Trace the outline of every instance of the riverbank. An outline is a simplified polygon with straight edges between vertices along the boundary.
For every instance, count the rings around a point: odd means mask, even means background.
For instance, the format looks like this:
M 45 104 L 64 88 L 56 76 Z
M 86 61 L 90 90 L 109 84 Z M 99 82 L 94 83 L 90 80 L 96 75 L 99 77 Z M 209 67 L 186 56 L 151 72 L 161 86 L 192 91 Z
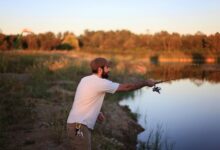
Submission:
M 73 99 L 75 93 L 74 92 L 78 83 L 82 77 L 90 73 L 88 62 L 91 59 L 96 56 L 81 57 L 80 55 L 68 54 L 32 52 L 32 53 L 22 51 L 18 52 L 2 53 L 0 57 L 1 64 L 0 68 L 1 72 L 0 77 L 1 87 L 0 92 L 1 102 L 0 124 L 1 130 L 0 141 L 2 149 L 22 149 L 26 150 L 33 149 L 55 149 L 59 150 L 68 148 L 66 133 L 66 121 Z M 135 149 L 137 134 L 144 130 L 138 125 L 133 114 L 129 110 L 118 105 L 118 101 L 127 96 L 132 95 L 132 93 L 125 93 L 123 94 L 107 95 L 107 96 L 103 105 L 103 111 L 107 119 L 102 123 L 97 123 L 94 131 L 93 132 L 92 144 L 93 149 Z M 129 76 L 125 76 L 125 72 L 121 70 L 120 71 L 116 68 L 112 70 L 112 80 L 123 82 L 125 81 L 140 80 L 141 76 L 136 74 L 129 74 Z

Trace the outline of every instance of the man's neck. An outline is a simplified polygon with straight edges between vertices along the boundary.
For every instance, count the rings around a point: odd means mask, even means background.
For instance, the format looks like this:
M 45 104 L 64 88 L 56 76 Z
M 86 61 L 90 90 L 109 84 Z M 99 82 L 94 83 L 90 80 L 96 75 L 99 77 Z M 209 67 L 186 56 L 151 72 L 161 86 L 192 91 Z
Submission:
M 94 73 L 94 75 L 99 76 L 97 77 L 102 78 L 101 75 L 102 74 Z

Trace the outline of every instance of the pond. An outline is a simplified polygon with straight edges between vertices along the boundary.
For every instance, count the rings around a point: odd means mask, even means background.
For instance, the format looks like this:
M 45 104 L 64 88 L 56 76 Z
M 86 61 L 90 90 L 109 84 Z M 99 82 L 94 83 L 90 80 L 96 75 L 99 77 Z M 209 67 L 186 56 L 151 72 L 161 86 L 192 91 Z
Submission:
M 128 106 L 133 113 L 137 114 L 138 123 L 146 130 L 138 135 L 139 147 L 144 144 L 144 149 L 155 146 L 155 141 L 160 149 L 191 150 L 220 150 L 220 84 L 219 80 L 220 74 L 216 68 L 210 72 L 210 66 L 205 66 L 205 73 L 202 77 L 197 74 L 204 74 L 204 66 L 197 66 L 199 69 L 196 74 L 190 72 L 188 68 L 188 73 L 183 71 L 181 72 L 185 76 L 176 75 L 181 78 L 168 82 L 162 83 L 158 85 L 162 89 L 160 94 L 152 91 L 152 88 L 145 87 L 140 90 L 134 92 L 134 96 L 122 100 L 118 103 L 123 106 Z M 191 73 L 197 78 L 188 77 Z

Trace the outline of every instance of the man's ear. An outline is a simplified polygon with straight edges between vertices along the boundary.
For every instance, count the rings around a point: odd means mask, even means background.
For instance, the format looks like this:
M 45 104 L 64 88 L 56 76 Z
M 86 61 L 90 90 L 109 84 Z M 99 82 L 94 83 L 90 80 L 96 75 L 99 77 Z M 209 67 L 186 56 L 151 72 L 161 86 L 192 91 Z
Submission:
M 103 70 L 100 66 L 98 69 L 98 73 L 102 73 Z

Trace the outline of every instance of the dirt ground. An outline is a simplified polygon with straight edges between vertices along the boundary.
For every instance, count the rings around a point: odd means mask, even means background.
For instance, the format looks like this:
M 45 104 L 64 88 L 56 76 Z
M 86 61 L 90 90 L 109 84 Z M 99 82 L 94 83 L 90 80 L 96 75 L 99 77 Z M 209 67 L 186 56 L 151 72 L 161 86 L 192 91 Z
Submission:
M 66 135 L 66 130 L 65 126 L 67 117 L 72 104 L 75 92 L 64 88 L 63 84 L 70 86 L 74 83 L 71 81 L 59 80 L 61 81 L 52 82 L 46 92 L 53 96 L 48 99 L 39 98 L 25 97 L 23 99 L 30 104 L 35 104 L 31 107 L 33 113 L 32 116 L 34 117 L 32 122 L 14 124 L 10 126 L 9 132 L 7 133 L 10 141 L 8 146 L 7 144 L 5 149 L 40 150 L 50 149 L 53 150 L 65 150 L 69 149 L 68 141 Z M 105 121 L 101 123 L 97 122 L 94 130 L 92 133 L 92 148 L 95 150 L 112 149 L 136 149 L 136 144 L 137 134 L 144 130 L 140 125 L 138 125 L 134 118 L 132 118 L 129 110 L 118 105 L 118 100 L 111 101 L 107 96 L 104 102 L 102 109 L 106 117 Z M 6 79 L 13 77 L 16 82 L 16 80 L 24 84 L 31 78 L 27 75 L 15 74 L 1 74 L 1 77 Z

